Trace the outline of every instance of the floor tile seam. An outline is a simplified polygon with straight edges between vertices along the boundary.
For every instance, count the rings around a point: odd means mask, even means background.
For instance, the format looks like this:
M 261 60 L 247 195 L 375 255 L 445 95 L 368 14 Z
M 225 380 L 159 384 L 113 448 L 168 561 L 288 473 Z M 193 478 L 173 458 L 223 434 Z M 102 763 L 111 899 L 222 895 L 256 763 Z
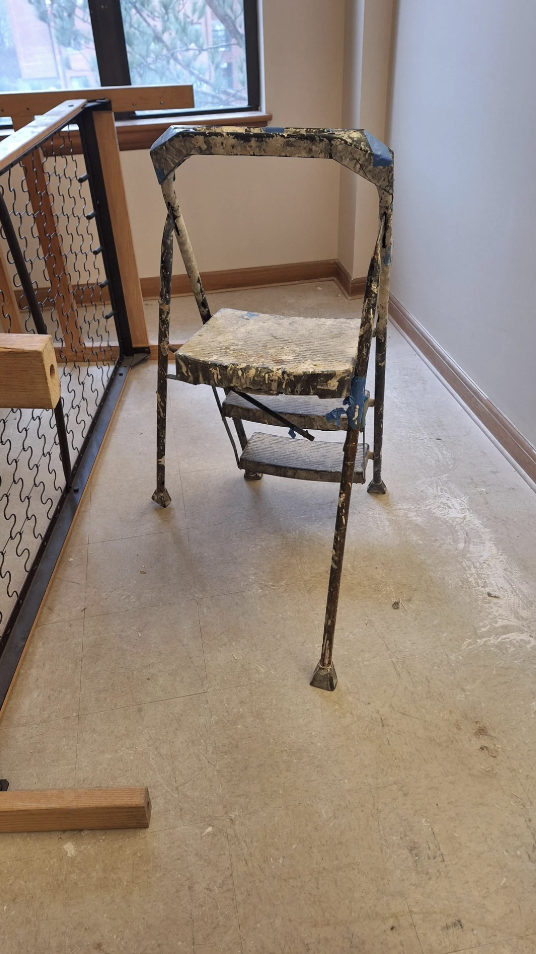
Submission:
M 126 583 L 133 583 L 133 577 L 131 576 L 109 589 L 101 593 L 98 599 L 92 599 L 90 608 L 86 605 L 83 610 L 87 612 L 87 620 L 96 619 L 116 613 L 147 609 L 158 609 L 162 604 L 159 589 L 163 584 L 173 588 L 173 581 L 168 580 L 167 583 L 160 578 L 150 582 L 148 588 L 144 594 L 148 599 L 139 602 L 135 601 L 135 594 L 128 595 L 128 589 L 125 595 Z M 117 603 L 117 609 L 111 612 L 94 612 L 95 607 L 102 606 L 110 600 L 121 596 L 121 594 L 128 596 L 128 605 Z M 188 601 L 197 598 L 198 594 L 188 578 L 183 576 L 178 585 L 184 588 L 184 599 Z M 86 589 L 86 596 L 90 597 L 93 591 L 98 590 L 98 584 L 88 583 Z M 191 570 L 187 556 L 182 565 Z M 133 541 L 141 538 L 131 537 Z M 161 536 L 159 533 L 152 536 Z
M 245 938 L 240 916 L 237 891 L 235 872 L 231 848 L 229 841 L 229 829 L 228 824 L 225 827 L 225 835 L 228 857 L 233 889 L 234 905 L 240 940 L 241 949 L 242 953 L 245 949 Z
M 209 713 L 210 726 L 212 735 L 213 735 L 212 721 L 212 715 L 210 707 L 208 676 L 204 643 L 200 615 L 198 601 L 194 598 L 195 609 L 197 622 L 197 634 L 201 643 L 201 648 L 203 655 L 203 665 L 205 685 L 205 689 L 200 694 L 205 694 L 207 697 L 207 702 Z M 188 657 L 194 669 L 197 673 L 197 667 L 193 661 L 189 653 L 187 652 Z
M 188 530 L 208 533 L 214 528 L 218 528 L 228 524 L 230 531 L 236 533 L 263 530 L 271 530 L 278 533 L 278 528 L 274 528 L 273 520 L 273 516 L 269 516 L 260 518 L 250 518 L 253 522 L 247 521 L 246 524 L 237 524 L 232 515 L 225 515 L 221 519 L 217 519 L 201 524 L 190 522 L 191 518 L 186 517 L 186 527 Z M 286 536 L 291 537 L 291 531 L 280 530 Z
M 146 611 L 149 612 L 155 609 L 155 606 L 165 609 L 181 611 L 188 604 L 192 604 L 188 607 L 193 610 L 193 606 L 196 602 L 195 595 L 181 597 L 167 601 L 154 604 L 141 604 L 130 609 L 117 609 L 110 612 L 94 615 L 90 615 L 84 618 L 89 622 L 97 620 L 104 620 L 110 617 L 118 617 L 123 621 L 127 614 L 134 614 L 138 617 L 144 615 Z M 88 649 L 91 645 L 98 636 L 90 635 L 85 637 L 88 641 Z M 142 623 L 144 629 L 148 622 Z M 139 624 L 139 619 L 135 621 Z M 53 625 L 47 623 L 46 626 Z
M 485 949 L 498 943 L 509 943 L 513 941 L 522 940 L 526 938 L 531 938 L 536 936 L 534 933 L 525 933 L 506 937 L 496 937 L 490 941 L 485 941 L 481 944 L 475 946 L 459 948 L 453 948 L 443 953 L 446 954 L 472 954 L 473 951 L 477 954 L 480 949 Z
M 237 590 L 227 586 L 222 590 L 211 594 L 207 591 L 195 590 L 195 579 L 194 581 L 194 599 L 205 601 L 216 597 L 222 598 L 228 596 L 236 596 L 244 594 L 244 586 L 240 586 Z M 273 592 L 278 591 L 283 587 L 294 587 L 297 585 L 302 585 L 301 579 L 291 583 L 283 582 L 278 582 L 270 584 L 263 581 L 261 582 L 255 579 L 249 581 L 250 583 L 249 593 L 252 587 L 256 588 L 261 587 L 268 592 Z
M 213 746 L 215 746 L 214 731 L 213 727 L 214 721 L 214 716 L 210 702 L 210 688 L 208 684 L 209 682 L 206 660 L 205 644 L 204 639 L 199 602 L 196 598 L 195 603 L 197 620 L 198 622 L 199 634 L 203 656 L 206 685 L 207 702 L 209 713 L 209 717 L 211 729 Z M 220 795 L 221 793 L 221 782 L 218 775 L 218 780 L 220 787 Z
M 136 536 L 145 537 L 159 537 L 165 534 L 173 536 L 174 532 L 174 528 L 163 530 L 156 530 L 152 529 L 145 532 L 141 534 L 136 534 Z M 95 543 L 91 544 L 88 544 L 88 548 L 92 546 L 99 546 L 101 543 Z M 105 542 L 111 542 L 109 541 L 102 541 Z M 184 528 L 178 528 L 181 529 L 186 529 Z M 117 589 L 118 587 L 113 588 Z
M 308 794 L 312 791 L 310 786 L 306 793 L 301 797 L 294 795 L 283 796 L 281 800 L 277 800 L 272 804 L 257 808 L 245 809 L 236 808 L 231 811 L 226 811 L 222 817 L 233 824 L 238 820 L 244 818 L 248 819 L 257 816 L 265 816 L 273 812 L 281 812 L 294 809 L 298 806 L 308 802 Z M 345 794 L 353 796 L 357 795 L 361 797 L 374 794 L 375 788 L 367 783 L 360 785 L 358 783 L 350 789 L 345 790 Z M 333 781 L 340 781 L 338 778 Z
M 247 682 L 240 682 L 236 684 L 223 686 L 209 685 L 206 690 L 209 693 L 227 693 L 239 691 L 246 689 L 256 688 L 260 688 L 264 686 L 281 685 L 281 680 L 277 674 L 265 682 L 258 680 L 254 680 Z M 304 679 L 303 686 L 310 683 Z
M 187 516 L 186 503 L 185 499 L 183 482 L 179 456 L 178 455 L 178 451 L 176 451 L 178 465 L 179 471 L 179 476 L 180 490 L 182 505 L 182 511 L 184 515 L 187 529 L 188 527 Z M 172 428 L 174 429 L 173 421 L 172 423 Z
M 76 717 L 77 722 L 76 725 L 75 761 L 74 771 L 75 777 L 78 769 L 79 740 L 80 734 L 80 709 L 82 686 L 82 663 L 84 652 L 84 639 L 85 617 L 85 611 L 84 609 L 82 620 L 81 652 L 80 659 L 80 668 L 78 686 L 78 711 Z
M 58 567 L 58 569 L 54 575 L 54 580 L 53 578 L 52 584 L 58 583 L 65 583 L 82 588 L 87 589 L 87 562 L 86 565 L 86 577 L 84 582 L 80 582 L 73 580 L 68 579 L 61 575 L 61 567 Z M 86 544 L 85 547 L 88 548 L 89 544 Z M 46 607 L 46 599 L 44 604 Z
M 355 924 L 356 918 L 360 924 L 373 923 L 379 921 L 388 921 L 401 917 L 407 917 L 405 906 L 406 902 L 404 894 L 382 895 L 379 907 L 375 907 L 369 900 L 364 898 L 362 902 L 363 906 L 358 912 L 357 916 L 351 914 L 346 917 L 334 916 L 327 921 L 328 925 L 340 927 L 342 923 L 348 925 Z M 268 877 L 263 874 L 257 875 L 248 870 L 248 884 L 261 889 L 266 885 L 273 889 L 280 885 L 290 886 L 298 884 L 297 889 L 303 880 L 303 871 L 287 876 L 283 876 L 279 873 Z M 356 863 L 349 863 L 335 866 L 307 868 L 307 877 L 326 876 L 345 872 L 349 869 L 357 869 L 362 873 L 364 869 Z M 422 945 L 417 931 L 414 932 L 422 950 Z M 366 882 L 366 873 L 361 880 Z
M 139 656 L 138 665 L 129 665 L 130 659 L 120 660 L 117 652 L 112 654 L 103 652 L 98 657 L 95 663 L 90 664 L 84 652 L 82 656 L 82 673 L 87 678 L 93 678 L 101 673 L 104 666 L 109 666 L 111 671 L 122 676 L 135 676 L 146 672 L 148 664 L 157 664 L 179 657 L 184 653 L 188 657 L 188 661 L 194 670 L 196 675 L 200 677 L 199 667 L 194 661 L 191 654 L 181 642 L 180 651 L 174 650 L 163 650 L 146 652 L 137 654 Z M 87 653 L 91 653 L 91 647 L 88 647 Z M 204 678 L 207 679 L 205 670 Z
M 129 709 L 159 705 L 165 702 L 179 701 L 179 700 L 207 694 L 209 690 L 205 689 L 183 695 L 177 695 L 162 697 L 162 698 L 136 702 L 121 706 L 106 707 L 101 709 L 97 709 L 81 710 L 79 714 L 81 718 L 95 715 L 100 713 L 107 712 L 121 711 Z
M 147 531 L 142 531 L 138 532 L 134 531 L 132 533 L 128 533 L 117 536 L 106 537 L 98 540 L 90 540 L 88 543 L 88 547 L 93 546 L 97 546 L 104 543 L 117 542 L 123 540 L 128 540 L 140 537 L 147 536 Z M 151 530 L 149 534 L 156 536 L 171 532 L 168 527 L 163 529 Z M 187 529 L 186 525 L 176 525 L 173 529 L 180 530 Z
M 418 931 L 411 911 L 406 897 L 404 897 L 409 917 L 413 926 L 414 931 L 421 951 L 421 954 L 425 954 L 423 945 Z
M 411 780 L 415 778 L 414 774 L 408 778 L 407 769 L 401 769 L 399 773 L 391 776 L 388 780 L 384 781 L 385 772 L 374 782 L 370 783 L 370 788 L 372 792 L 382 793 L 393 788 L 400 789 L 400 786 L 406 784 Z M 438 780 L 451 779 L 459 781 L 459 776 L 452 773 L 446 776 L 439 766 L 435 771 L 427 773 L 426 777 L 429 782 Z M 486 777 L 482 775 L 482 781 L 486 781 Z M 417 777 L 422 780 L 422 774 Z
M 37 729 L 41 727 L 58 725 L 63 722 L 72 722 L 79 717 L 78 713 L 74 712 L 68 716 L 62 716 L 58 718 L 47 719 L 37 722 L 10 722 L 3 718 L 0 727 L 0 732 L 13 730 L 15 732 L 26 729 Z

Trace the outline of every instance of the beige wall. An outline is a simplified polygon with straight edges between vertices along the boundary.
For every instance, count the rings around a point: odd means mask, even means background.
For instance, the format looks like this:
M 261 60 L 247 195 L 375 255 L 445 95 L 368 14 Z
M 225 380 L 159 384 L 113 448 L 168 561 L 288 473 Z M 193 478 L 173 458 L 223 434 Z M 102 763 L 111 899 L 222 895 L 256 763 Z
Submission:
M 392 29 L 394 0 L 346 0 L 345 21 L 342 125 L 349 128 L 365 128 L 382 141 L 386 141 L 392 53 Z M 377 231 L 378 212 L 377 190 L 373 186 L 342 168 L 339 205 L 338 257 L 353 279 L 366 275 Z
M 273 112 L 273 125 L 364 126 L 395 149 L 395 238 L 392 285 L 394 295 L 530 441 L 536 444 L 536 323 L 533 316 L 536 287 L 535 249 L 536 187 L 533 170 L 536 139 L 534 47 L 536 5 L 529 0 L 378 0 L 264 0 L 263 18 L 267 109 Z M 177 185 L 201 268 L 207 270 L 339 258 L 354 278 L 365 274 L 376 224 L 375 190 L 330 163 L 297 160 L 193 159 L 180 169 Z M 147 152 L 122 154 L 140 275 L 157 275 L 163 207 Z
M 213 270 L 337 258 L 338 245 L 339 168 L 335 163 L 307 160 L 197 158 L 190 159 L 177 174 L 177 189 L 200 269 Z M 344 15 L 345 0 L 264 0 L 263 17 L 266 109 L 273 113 L 273 125 L 339 126 L 341 122 Z M 159 249 L 165 209 L 148 152 L 135 151 L 121 154 L 139 271 L 142 277 L 158 275 Z M 176 254 L 175 272 L 184 271 Z
M 536 71 L 535 67 L 536 5 L 532 0 L 399 0 L 391 138 L 395 154 L 395 226 L 392 289 L 396 297 L 528 439 L 536 446 L 536 178 L 534 173 L 536 145 Z

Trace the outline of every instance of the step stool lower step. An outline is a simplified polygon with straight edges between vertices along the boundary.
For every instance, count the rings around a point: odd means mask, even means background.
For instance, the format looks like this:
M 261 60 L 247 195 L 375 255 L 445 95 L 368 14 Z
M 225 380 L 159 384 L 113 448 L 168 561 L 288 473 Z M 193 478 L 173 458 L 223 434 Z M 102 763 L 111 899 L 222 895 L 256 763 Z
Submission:
M 292 424 L 315 430 L 335 430 L 346 429 L 347 425 L 346 414 L 341 419 L 340 424 L 326 421 L 326 414 L 331 411 L 342 406 L 342 402 L 340 398 L 323 399 L 316 396 L 252 394 L 254 397 L 268 408 L 287 418 Z M 238 394 L 231 391 L 227 395 L 222 407 L 224 415 L 231 418 L 246 420 L 251 422 L 277 426 L 277 421 L 266 412 L 254 406 Z M 373 401 L 369 401 L 368 407 L 372 406 Z
M 342 442 L 313 441 L 286 437 L 256 432 L 249 439 L 240 459 L 240 467 L 247 473 L 258 473 L 297 479 L 331 482 L 340 482 L 343 458 L 343 446 Z M 360 444 L 357 451 L 353 483 L 364 483 L 369 446 Z

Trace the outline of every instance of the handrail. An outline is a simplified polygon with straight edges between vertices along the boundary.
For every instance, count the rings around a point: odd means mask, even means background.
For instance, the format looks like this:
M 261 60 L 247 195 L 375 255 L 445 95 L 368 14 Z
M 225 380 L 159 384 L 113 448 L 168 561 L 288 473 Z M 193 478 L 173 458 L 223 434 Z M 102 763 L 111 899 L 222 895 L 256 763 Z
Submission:
M 86 99 L 65 101 L 32 121 L 0 142 L 0 173 L 4 172 L 22 158 L 44 139 L 51 136 L 64 126 L 68 121 L 78 115 L 86 104 Z
M 106 87 L 80 90 L 88 101 L 106 99 L 112 102 L 112 111 L 117 113 L 137 111 L 151 111 L 189 109 L 194 107 L 193 85 L 173 85 L 171 86 L 128 86 Z M 67 91 L 50 90 L 48 91 L 27 91 L 0 93 L 0 116 L 21 119 L 27 117 L 31 120 L 36 114 L 42 114 L 63 102 Z

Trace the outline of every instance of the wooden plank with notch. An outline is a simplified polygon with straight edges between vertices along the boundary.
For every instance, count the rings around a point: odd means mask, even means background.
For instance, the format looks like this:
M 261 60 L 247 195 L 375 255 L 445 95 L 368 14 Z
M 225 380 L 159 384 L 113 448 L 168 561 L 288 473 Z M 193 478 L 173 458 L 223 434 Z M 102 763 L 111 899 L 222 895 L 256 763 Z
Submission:
M 134 829 L 148 828 L 150 823 L 151 805 L 148 789 L 143 787 L 136 788 L 82 789 L 41 791 L 9 791 L 0 793 L 0 833 L 59 831 L 73 830 Z
M 25 111 L 14 124 L 15 131 L 0 142 L 0 172 L 4 171 L 28 152 L 32 147 L 48 136 L 53 135 L 80 112 L 86 103 L 86 99 L 63 101 L 64 93 L 57 106 L 53 109 L 35 119 L 31 113 Z
M 0 288 L 3 298 L 3 310 L 0 304 L 0 325 L 3 331 L 22 334 L 24 331 L 24 327 L 17 302 L 12 280 L 2 248 L 0 246 Z
M 0 408 L 54 408 L 60 399 L 60 383 L 54 346 L 50 335 L 9 333 L 0 335 Z
M 49 191 L 44 165 L 42 149 L 38 148 L 21 161 L 39 238 L 51 287 L 51 294 L 66 344 L 72 350 L 83 349 L 84 345 L 82 333 L 79 326 L 76 302 L 72 291 L 60 234 L 57 229 L 57 218 L 54 212 L 53 199 Z

